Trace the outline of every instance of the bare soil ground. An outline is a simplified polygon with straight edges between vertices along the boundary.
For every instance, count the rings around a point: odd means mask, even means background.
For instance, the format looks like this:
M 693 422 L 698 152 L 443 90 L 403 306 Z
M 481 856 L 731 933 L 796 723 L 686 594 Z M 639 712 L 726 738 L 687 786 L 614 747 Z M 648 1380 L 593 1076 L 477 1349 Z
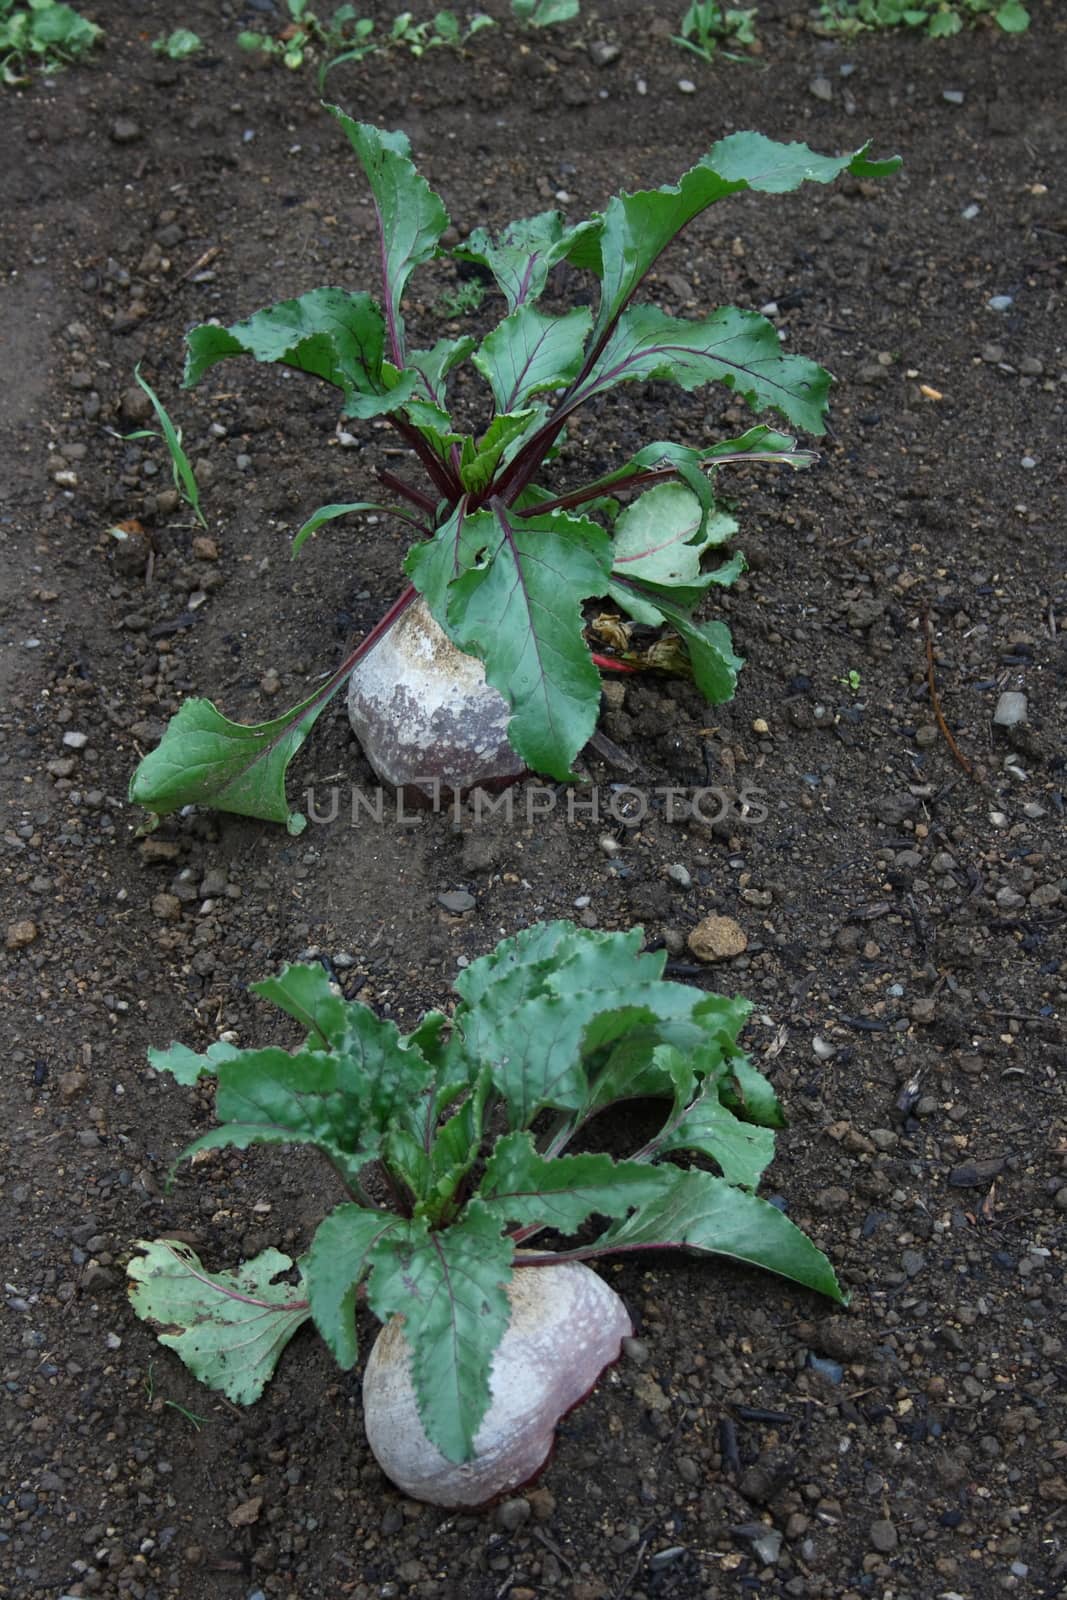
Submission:
M 286 540 L 316 504 L 366 495 L 383 442 L 373 425 L 343 449 L 329 392 L 237 363 L 179 393 L 183 330 L 212 315 L 226 322 L 323 282 L 370 286 L 371 218 L 349 151 L 317 103 L 313 74 L 258 67 L 235 48 L 238 25 L 272 20 L 269 6 L 99 2 L 107 43 L 90 64 L 0 99 L 4 345 L 0 787 L 5 801 L 1 973 L 4 1284 L 0 1594 L 7 1599 L 251 1600 L 502 1600 L 725 1596 L 914 1600 L 1060 1594 L 1067 1569 L 1064 1012 L 1065 396 L 1064 8 L 1036 0 L 1028 35 L 980 29 L 940 45 L 902 36 L 823 41 L 782 3 L 762 5 L 760 65 L 706 67 L 668 42 L 680 5 L 587 6 L 580 26 L 523 36 L 502 7 L 467 53 L 379 58 L 334 72 L 329 93 L 359 117 L 403 128 L 461 231 L 559 205 L 582 216 L 618 188 L 668 182 L 733 128 L 905 157 L 899 178 L 722 207 L 688 233 L 651 288 L 672 309 L 775 303 L 781 331 L 837 374 L 833 430 L 812 472 L 731 479 L 751 571 L 722 604 L 748 663 L 734 704 L 709 709 L 689 686 L 648 678 L 613 693 L 603 727 L 631 765 L 589 757 L 572 819 L 562 790 L 550 815 L 478 820 L 471 811 L 349 825 L 348 788 L 373 784 L 338 703 L 293 768 L 292 791 L 344 789 L 340 816 L 300 837 L 231 817 L 188 816 L 140 842 L 125 786 L 183 695 L 207 693 L 231 716 L 260 721 L 309 690 L 398 593 L 401 539 L 339 522 L 290 567 Z M 244 1414 L 201 1389 L 128 1309 L 122 1270 L 138 1238 L 178 1230 L 217 1268 L 270 1244 L 298 1254 L 335 1196 L 331 1178 L 299 1153 L 223 1153 L 163 1188 L 173 1156 L 211 1120 L 208 1098 L 159 1080 L 145 1065 L 149 1043 L 287 1039 L 245 985 L 307 951 L 328 958 L 348 989 L 403 1021 L 446 999 L 457 965 L 533 919 L 566 914 L 606 928 L 642 925 L 696 984 L 745 993 L 757 1006 L 747 1040 L 791 1118 L 767 1188 L 832 1256 L 853 1296 L 844 1314 L 761 1274 L 674 1258 L 610 1273 L 638 1323 L 639 1345 L 561 1429 L 554 1459 L 535 1489 L 482 1516 L 454 1517 L 405 1501 L 383 1480 L 362 1438 L 358 1375 L 342 1375 L 309 1330 L 297 1336 L 266 1399 Z M 723 396 L 653 387 L 606 403 L 567 447 L 596 468 L 646 440 L 713 438 L 742 420 Z M 210 544 L 173 500 L 160 447 L 120 438 L 143 422 L 132 372 L 138 361 L 180 422 L 203 479 Z M 617 786 L 759 788 L 764 818 L 667 819 L 664 797 L 643 809 Z M 748 952 L 712 969 L 691 962 L 684 938 L 712 910 L 743 924 Z M 421 334 L 463 283 L 444 265 L 416 280 L 411 319 Z M 179 66 L 152 55 L 150 41 L 179 23 L 203 35 L 206 52 Z M 107 528 L 134 517 L 150 532 L 151 558 L 124 555 Z M 940 705 L 972 776 L 956 763 L 930 702 L 927 636 Z M 993 724 L 1002 691 L 1026 695 L 1025 722 Z M 455 916 L 437 898 L 458 889 L 475 905 Z M 610 65 L 594 65 L 596 42 L 622 47 Z M 476 334 L 494 307 L 454 318 Z

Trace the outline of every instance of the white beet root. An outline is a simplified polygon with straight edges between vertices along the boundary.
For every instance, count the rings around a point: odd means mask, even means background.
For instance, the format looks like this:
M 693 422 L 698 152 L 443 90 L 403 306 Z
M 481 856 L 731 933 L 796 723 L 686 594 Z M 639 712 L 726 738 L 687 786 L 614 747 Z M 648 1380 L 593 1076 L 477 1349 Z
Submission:
M 370 1448 L 386 1475 L 409 1496 L 444 1507 L 479 1506 L 531 1480 L 549 1459 L 557 1422 L 592 1390 L 604 1368 L 618 1359 L 622 1340 L 632 1334 L 631 1322 L 621 1299 L 595 1272 L 579 1263 L 562 1263 L 557 1266 L 518 1268 L 508 1288 L 512 1318 L 492 1361 L 491 1403 L 475 1437 L 475 1459 L 462 1465 L 448 1461 L 427 1438 L 417 1411 L 402 1317 L 393 1317 L 380 1331 L 367 1362 L 363 1384 L 364 1422 Z
M 507 740 L 507 727 L 511 712 L 504 698 L 487 683 L 481 661 L 456 649 L 420 598 L 410 604 L 352 671 L 348 692 L 349 721 L 377 777 L 397 788 L 417 789 L 433 797 L 435 779 L 441 793 L 463 792 L 477 786 L 508 783 L 524 773 L 524 765 Z

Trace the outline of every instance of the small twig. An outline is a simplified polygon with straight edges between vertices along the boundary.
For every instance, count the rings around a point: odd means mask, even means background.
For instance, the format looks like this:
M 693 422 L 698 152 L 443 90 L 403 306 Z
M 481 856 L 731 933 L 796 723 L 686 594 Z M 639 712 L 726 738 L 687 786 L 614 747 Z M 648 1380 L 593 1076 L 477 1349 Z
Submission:
M 925 637 L 927 668 L 927 680 L 931 704 L 937 724 L 954 758 L 971 780 L 982 786 L 971 762 L 961 751 L 947 724 L 942 711 L 936 687 L 933 640 L 928 607 L 924 606 L 922 614 Z
M 203 252 L 184 273 L 179 276 L 178 282 L 184 282 L 191 278 L 194 274 L 210 265 L 221 254 L 221 246 L 212 246 Z
M 532 1531 L 534 1536 L 573 1576 L 575 1571 L 573 1564 L 554 1541 L 540 1528 L 534 1527 Z

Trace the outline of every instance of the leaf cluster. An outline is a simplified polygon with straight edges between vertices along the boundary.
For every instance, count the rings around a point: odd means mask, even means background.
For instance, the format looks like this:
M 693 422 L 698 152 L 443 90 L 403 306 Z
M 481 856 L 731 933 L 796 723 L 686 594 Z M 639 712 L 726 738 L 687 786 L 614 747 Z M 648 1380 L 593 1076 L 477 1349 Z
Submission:
M 28 82 L 28 71 L 31 65 L 38 65 L 43 72 L 53 72 L 84 57 L 103 35 L 103 30 L 69 6 L 54 0 L 0 0 L 0 76 L 8 86 Z
M 168 1329 L 163 1336 L 202 1380 L 245 1402 L 257 1397 L 286 1341 L 309 1315 L 344 1370 L 358 1360 L 355 1310 L 358 1293 L 381 1320 L 402 1314 L 421 1419 L 430 1439 L 453 1461 L 469 1460 L 488 1401 L 491 1360 L 508 1322 L 507 1285 L 514 1271 L 554 1262 L 673 1247 L 759 1265 L 840 1301 L 842 1294 L 827 1258 L 776 1208 L 754 1194 L 783 1120 L 775 1092 L 737 1046 L 749 1005 L 663 979 L 664 954 L 641 951 L 642 931 L 601 934 L 561 921 L 528 927 L 461 972 L 454 1015 L 432 1012 L 408 1035 L 361 1003 L 344 1000 L 318 966 L 293 965 L 253 989 L 299 1022 L 307 1034 L 299 1049 L 239 1049 L 221 1042 L 201 1056 L 178 1044 L 150 1053 L 150 1063 L 186 1084 L 214 1077 L 219 1125 L 192 1142 L 183 1155 L 263 1144 L 312 1144 L 329 1158 L 353 1196 L 324 1217 L 299 1268 L 301 1289 L 272 1281 L 293 1263 L 271 1250 L 234 1274 L 207 1274 L 189 1248 L 160 1240 L 131 1266 L 134 1308 Z M 603 1151 L 566 1154 L 603 1112 L 631 1100 L 660 1102 L 659 1130 L 626 1160 Z M 531 1240 L 549 1228 L 562 1242 L 550 1253 L 530 1252 Z
M 603 212 L 573 224 L 555 210 L 513 222 L 495 236 L 479 227 L 449 253 L 440 244 L 450 219 L 440 198 L 414 168 L 406 135 L 363 124 L 330 106 L 372 189 L 382 275 L 380 295 L 322 286 L 229 326 L 200 325 L 187 334 L 186 386 L 194 385 L 220 361 L 238 355 L 287 366 L 335 386 L 346 418 L 386 420 L 422 468 L 421 484 L 382 468 L 378 475 L 393 504 L 323 507 L 296 535 L 294 550 L 323 522 L 349 508 L 393 511 L 421 535 L 403 563 L 409 579 L 456 647 L 483 660 L 486 677 L 512 707 L 508 738 L 530 769 L 564 780 L 596 725 L 601 681 L 584 635 L 584 602 L 607 595 L 634 621 L 672 628 L 681 640 L 697 685 L 711 703 L 731 697 L 740 665 L 725 624 L 697 616 L 707 591 L 737 578 L 739 557 L 713 568 L 706 559 L 733 529 L 717 508 L 712 481 L 723 464 L 780 462 L 802 467 L 814 458 L 792 437 L 762 422 L 733 440 L 690 446 L 665 441 L 647 445 L 613 472 L 559 491 L 543 481 L 570 422 L 621 384 L 669 380 L 687 392 L 718 382 L 757 413 L 776 412 L 794 427 L 822 433 L 831 377 L 820 365 L 782 349 L 775 327 L 760 314 L 727 306 L 693 319 L 673 315 L 638 293 L 670 242 L 707 208 L 741 193 L 779 194 L 846 174 L 875 179 L 896 170 L 898 160 L 872 161 L 866 148 L 835 158 L 749 132 L 724 137 L 673 185 L 611 197 Z M 134 776 L 130 797 L 159 814 L 193 802 L 292 823 L 285 798 L 284 767 L 330 696 L 319 696 L 253 731 L 228 722 L 206 701 L 190 701 Z M 504 302 L 502 320 L 482 339 L 443 336 L 428 348 L 411 348 L 402 311 L 408 281 L 418 266 L 446 253 L 480 270 Z M 485 414 L 473 430 L 452 413 L 450 379 L 468 359 L 484 384 Z M 597 303 L 542 309 L 553 269 L 565 264 L 592 277 Z M 332 694 L 370 644 L 366 639 L 332 681 Z
M 750 46 L 756 43 L 755 20 L 758 8 L 741 9 L 727 6 L 724 0 L 694 0 L 682 17 L 678 35 L 672 36 L 672 41 L 710 64 L 724 45 Z M 729 51 L 723 51 L 726 59 L 735 61 L 741 59 Z
M 320 17 L 311 8 L 308 0 L 286 0 L 290 23 L 278 36 L 248 29 L 238 34 L 240 48 L 280 59 L 289 70 L 298 70 L 309 56 L 319 57 L 318 86 L 322 93 L 327 75 L 339 65 L 402 47 L 418 58 L 429 49 L 442 46 L 459 47 L 484 28 L 492 25 L 492 19 L 480 12 L 473 13 L 465 28 L 453 10 L 440 10 L 429 19 L 417 22 L 409 10 L 396 15 L 387 31 L 377 34 L 375 19 L 358 16 L 355 6 L 346 1 L 328 19 Z
M 1003 32 L 1020 33 L 1029 28 L 1030 15 L 1022 0 L 822 0 L 819 19 L 820 31 L 849 34 L 896 28 L 920 30 L 932 38 L 952 37 L 961 31 L 966 23 L 975 23 L 984 18 L 991 19 Z

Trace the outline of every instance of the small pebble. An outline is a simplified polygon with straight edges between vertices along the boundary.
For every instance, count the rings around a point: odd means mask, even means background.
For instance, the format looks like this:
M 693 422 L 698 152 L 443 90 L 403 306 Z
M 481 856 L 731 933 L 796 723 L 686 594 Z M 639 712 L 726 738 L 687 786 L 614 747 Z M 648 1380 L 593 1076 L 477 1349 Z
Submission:
M 451 914 L 460 915 L 475 909 L 476 899 L 470 892 L 463 890 L 444 892 L 437 896 L 438 904 Z
M 894 1524 L 888 1520 L 879 1520 L 872 1524 L 869 1531 L 870 1542 L 875 1550 L 883 1554 L 892 1552 L 898 1546 L 898 1535 Z
M 109 136 L 114 143 L 123 145 L 135 142 L 142 137 L 142 130 L 139 124 L 131 118 L 119 117 L 113 121 L 109 130 Z
M 684 78 L 677 81 L 677 87 L 680 93 L 688 95 L 696 93 L 696 84 L 691 80 Z
M 1013 302 L 1013 297 L 1009 295 L 997 295 L 990 298 L 987 302 L 987 308 L 996 312 L 1003 312 L 1010 308 Z
M 78 751 L 84 749 L 88 742 L 88 736 L 82 732 L 68 730 L 63 735 L 62 744 L 68 748 Z
M 681 862 L 666 866 L 666 876 L 683 889 L 691 888 L 692 880 L 691 875 L 686 867 Z
M 1026 694 L 1015 691 L 1005 691 L 999 696 L 993 719 L 996 726 L 1011 727 L 1027 721 L 1028 702 Z
M 500 1527 L 509 1532 L 515 1532 L 529 1520 L 531 1513 L 531 1507 L 527 1498 L 517 1497 L 505 1501 L 497 1508 L 496 1519 Z
M 29 945 L 37 939 L 39 931 L 36 924 L 30 920 L 21 920 L 9 924 L 6 931 L 6 948 L 11 949 L 18 949 Z
M 702 961 L 711 962 L 728 959 L 741 954 L 747 947 L 747 937 L 737 922 L 727 917 L 713 915 L 706 918 L 691 931 L 688 937 L 688 946 L 693 955 Z
M 844 1370 L 841 1364 L 830 1359 L 809 1354 L 808 1361 L 809 1368 L 822 1376 L 835 1385 L 843 1382 Z
M 943 100 L 952 105 L 958 106 L 964 104 L 965 96 L 962 91 L 948 89 L 943 91 L 942 96 Z
M 813 97 L 821 101 L 828 102 L 833 99 L 833 89 L 829 80 L 823 76 L 817 76 L 809 82 L 809 91 Z

